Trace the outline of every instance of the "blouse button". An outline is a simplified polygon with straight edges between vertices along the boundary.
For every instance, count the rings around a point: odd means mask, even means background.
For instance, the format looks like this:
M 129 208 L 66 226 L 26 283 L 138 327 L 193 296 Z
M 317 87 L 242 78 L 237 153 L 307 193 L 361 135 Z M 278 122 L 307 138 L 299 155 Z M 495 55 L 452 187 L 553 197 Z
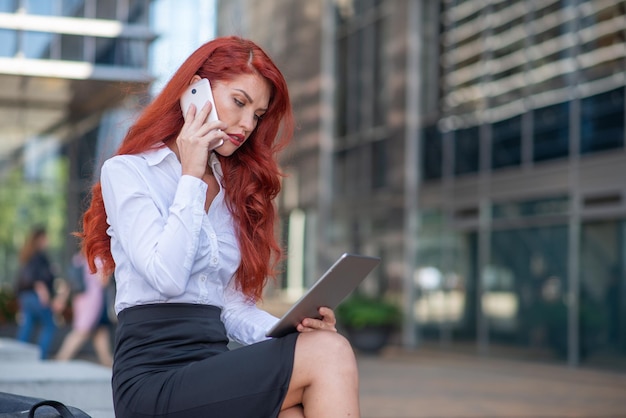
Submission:
M 210 236 L 213 240 L 214 239 L 216 238 L 216 234 L 215 233 L 211 233 Z
M 217 257 L 214 257 L 212 260 L 213 263 L 216 264 L 217 264 L 218 260 Z

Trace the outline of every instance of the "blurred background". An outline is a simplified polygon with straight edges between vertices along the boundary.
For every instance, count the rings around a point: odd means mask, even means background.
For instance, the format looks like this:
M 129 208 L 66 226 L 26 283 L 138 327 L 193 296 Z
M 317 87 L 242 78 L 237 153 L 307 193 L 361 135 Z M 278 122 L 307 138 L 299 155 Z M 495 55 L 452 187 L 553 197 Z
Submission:
M 291 304 L 344 251 L 383 257 L 381 265 L 368 277 L 359 292 L 383 297 L 401 307 L 405 317 L 393 343 L 411 349 L 425 347 L 494 356 L 626 370 L 626 111 L 626 3 L 622 0 L 261 0 L 0 0 L 0 327 L 9 327 L 17 320 L 13 288 L 19 249 L 32 225 L 47 225 L 52 259 L 63 273 L 78 243 L 70 234 L 78 229 L 90 187 L 97 180 L 100 164 L 114 152 L 134 117 L 192 51 L 215 36 L 235 34 L 253 39 L 269 53 L 288 80 L 298 128 L 293 142 L 281 157 L 286 176 L 279 202 L 282 238 L 289 255 L 282 275 L 266 296 L 268 300 Z

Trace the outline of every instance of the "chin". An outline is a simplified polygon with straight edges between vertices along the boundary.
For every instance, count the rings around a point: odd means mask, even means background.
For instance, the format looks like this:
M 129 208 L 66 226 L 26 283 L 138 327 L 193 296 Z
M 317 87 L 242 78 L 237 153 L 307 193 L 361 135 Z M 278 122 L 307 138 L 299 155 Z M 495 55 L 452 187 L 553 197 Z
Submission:
M 216 153 L 224 157 L 228 157 L 232 155 L 238 148 L 233 144 L 229 142 L 228 142 L 213 150 L 216 152 Z

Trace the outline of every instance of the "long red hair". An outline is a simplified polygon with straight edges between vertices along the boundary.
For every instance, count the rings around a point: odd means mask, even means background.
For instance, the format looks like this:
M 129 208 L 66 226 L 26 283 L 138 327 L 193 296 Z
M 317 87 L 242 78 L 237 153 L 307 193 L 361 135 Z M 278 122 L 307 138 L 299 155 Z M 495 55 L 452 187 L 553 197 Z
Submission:
M 264 51 L 253 42 L 237 37 L 221 37 L 206 43 L 193 52 L 177 71 L 158 96 L 148 105 L 126 135 L 116 154 L 137 154 L 150 149 L 160 142 L 168 143 L 175 140 L 183 125 L 183 117 L 178 101 L 194 75 L 214 81 L 230 80 L 241 74 L 258 74 L 265 78 L 271 87 L 270 101 L 267 111 L 247 141 L 230 157 L 219 157 L 224 173 L 223 183 L 228 207 L 234 218 L 242 261 L 235 275 L 237 286 L 245 295 L 253 300 L 258 300 L 268 279 L 276 274 L 276 266 L 282 258 L 282 249 L 276 240 L 274 227 L 276 216 L 274 200 L 281 188 L 281 172 L 276 161 L 277 153 L 287 145 L 293 135 L 294 121 L 286 82 L 282 74 Z M 83 215 L 82 232 L 77 234 L 82 240 L 82 246 L 92 272 L 100 270 L 105 277 L 113 273 L 115 265 L 110 249 L 110 238 L 106 232 L 108 227 L 99 181 L 92 188 L 90 206 Z M 95 265 L 98 258 L 102 259 L 102 265 Z

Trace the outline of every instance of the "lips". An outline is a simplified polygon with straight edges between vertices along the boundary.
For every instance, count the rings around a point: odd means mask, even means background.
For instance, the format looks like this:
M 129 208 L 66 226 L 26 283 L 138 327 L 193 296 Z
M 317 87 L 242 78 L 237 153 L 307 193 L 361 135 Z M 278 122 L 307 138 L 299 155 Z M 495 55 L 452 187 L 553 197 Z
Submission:
M 229 134 L 229 138 L 232 143 L 238 147 L 238 146 L 242 145 L 245 139 L 246 138 L 242 135 L 238 134 Z

